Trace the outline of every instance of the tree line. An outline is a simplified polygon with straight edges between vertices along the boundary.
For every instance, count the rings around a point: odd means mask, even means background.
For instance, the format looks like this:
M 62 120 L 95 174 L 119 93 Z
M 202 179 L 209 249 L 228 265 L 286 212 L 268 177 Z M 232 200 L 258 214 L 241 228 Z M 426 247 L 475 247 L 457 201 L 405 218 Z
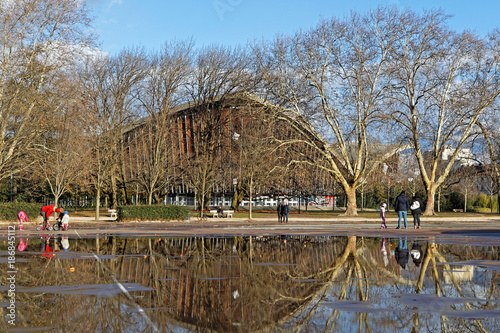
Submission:
M 0 143 L 0 180 L 5 186 L 13 177 L 25 187 L 31 199 L 51 195 L 56 201 L 67 193 L 88 192 L 96 197 L 96 219 L 101 197 L 108 197 L 110 206 L 116 206 L 119 196 L 128 201 L 131 192 L 146 193 L 150 205 L 181 184 L 194 191 L 203 208 L 214 189 L 234 190 L 236 205 L 245 196 L 263 194 L 262 189 L 290 194 L 290 187 L 301 193 L 308 193 L 307 188 L 329 185 L 328 193 L 335 185 L 346 195 L 346 215 L 357 214 L 357 194 L 379 178 L 381 171 L 394 165 L 394 157 L 405 150 L 416 160 L 412 175 L 422 186 L 426 200 L 426 214 L 434 214 L 436 193 L 448 182 L 462 151 L 467 148 L 482 157 L 478 162 L 488 167 L 496 194 L 500 183 L 499 158 L 498 104 L 500 59 L 499 29 L 482 37 L 470 31 L 456 32 L 448 26 L 449 15 L 440 10 L 417 12 L 390 6 L 348 16 L 321 20 L 315 27 L 289 35 L 278 35 L 273 40 L 232 47 L 217 44 L 198 48 L 192 40 L 166 42 L 161 49 L 128 48 L 114 55 L 104 54 L 97 49 L 98 36 L 91 35 L 92 18 L 85 2 L 73 0 L 24 0 L 0 4 L 2 55 L 0 62 L 0 128 L 3 139 Z M 187 104 L 198 113 L 190 124 L 195 145 L 187 162 L 176 156 L 169 142 L 173 126 L 172 114 L 175 108 Z M 238 118 L 227 117 L 227 108 L 235 108 L 234 93 L 252 94 L 261 101 L 259 108 L 242 104 Z M 236 128 L 235 119 L 252 119 L 253 126 L 241 125 L 229 144 L 224 144 L 221 127 Z M 125 160 L 132 144 L 140 154 L 134 170 L 126 167 Z M 126 134 L 140 125 L 142 135 L 129 140 Z M 313 174 L 322 174 L 323 185 L 314 184 Z M 226 163 L 214 161 L 213 156 L 227 156 Z M 446 160 L 442 156 L 448 147 L 454 148 Z

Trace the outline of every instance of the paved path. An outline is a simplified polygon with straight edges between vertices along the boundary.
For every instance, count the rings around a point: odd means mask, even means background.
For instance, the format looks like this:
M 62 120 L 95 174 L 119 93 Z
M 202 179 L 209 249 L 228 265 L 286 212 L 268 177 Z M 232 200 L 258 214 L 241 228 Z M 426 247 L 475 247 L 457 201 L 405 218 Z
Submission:
M 209 237 L 242 236 L 304 235 L 317 236 L 331 236 L 352 235 L 370 237 L 395 237 L 428 238 L 438 237 L 442 240 L 451 239 L 455 242 L 475 243 L 489 245 L 500 245 L 500 216 L 495 215 L 491 217 L 471 218 L 449 218 L 431 217 L 423 218 L 422 228 L 417 230 L 413 229 L 413 221 L 409 218 L 408 225 L 409 229 L 396 230 L 397 219 L 393 218 L 387 220 L 388 229 L 380 229 L 380 219 L 358 217 L 350 218 L 339 216 L 332 218 L 309 218 L 293 216 L 287 224 L 279 224 L 274 220 L 263 218 L 256 218 L 251 221 L 245 218 L 224 219 L 220 218 L 211 218 L 204 222 L 195 221 L 147 222 L 116 222 L 107 217 L 98 222 L 93 221 L 93 218 L 77 217 L 72 217 L 70 224 L 70 230 L 50 233 L 57 234 L 66 234 L 72 237 L 92 237 L 110 235 L 135 237 L 158 236 L 205 236 Z M 36 223 L 27 223 L 24 231 L 15 230 L 18 236 L 33 236 L 45 233 L 36 231 Z M 7 235 L 7 224 L 13 226 L 18 224 L 4 222 L 0 232 L 0 237 L 4 239 Z

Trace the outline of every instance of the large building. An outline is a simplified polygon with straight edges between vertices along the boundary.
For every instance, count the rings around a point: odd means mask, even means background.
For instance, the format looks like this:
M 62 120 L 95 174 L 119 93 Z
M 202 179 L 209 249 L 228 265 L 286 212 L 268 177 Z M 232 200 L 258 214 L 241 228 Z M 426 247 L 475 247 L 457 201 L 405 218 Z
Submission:
M 125 131 L 124 140 L 126 148 L 123 160 L 123 178 L 128 185 L 132 203 L 143 200 L 155 185 L 155 202 L 161 201 L 166 204 L 195 205 L 195 200 L 200 204 L 203 193 L 209 205 L 231 206 L 235 192 L 244 190 L 248 174 L 256 168 L 261 168 L 260 177 L 287 164 L 287 152 L 275 150 L 270 145 L 268 150 L 264 149 L 271 141 L 262 140 L 269 135 L 275 138 L 287 138 L 293 135 L 291 130 L 275 120 L 274 113 L 277 107 L 255 95 L 246 93 L 235 93 L 209 101 L 192 102 L 180 105 L 164 115 L 152 115 L 137 122 Z M 277 170 L 277 180 L 270 176 L 255 187 L 261 195 L 284 195 L 292 197 L 301 191 L 304 197 L 328 195 L 333 182 L 332 177 L 321 171 L 301 178 L 297 171 L 281 169 L 282 177 Z M 152 177 L 159 178 L 154 185 L 147 185 L 153 183 Z

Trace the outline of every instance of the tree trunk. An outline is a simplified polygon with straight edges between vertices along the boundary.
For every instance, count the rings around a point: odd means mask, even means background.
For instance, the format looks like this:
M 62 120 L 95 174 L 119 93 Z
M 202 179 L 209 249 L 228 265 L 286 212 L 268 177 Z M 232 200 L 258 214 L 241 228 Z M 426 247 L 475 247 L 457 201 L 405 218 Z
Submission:
M 100 187 L 96 188 L 96 204 L 95 217 L 95 221 L 99 221 L 99 217 L 100 203 Z
M 439 214 L 441 212 L 440 208 L 441 210 L 441 186 L 438 191 L 438 199 L 437 208 Z
M 464 202 L 464 212 L 467 212 L 467 200 L 468 192 L 466 187 L 465 191 Z
M 426 208 L 423 214 L 421 215 L 426 216 L 431 216 L 436 215 L 434 209 L 435 197 L 436 189 L 434 185 L 435 184 L 432 184 L 426 187 L 427 200 L 426 207 Z
M 252 180 L 250 180 L 249 197 L 249 220 L 253 219 L 252 218 L 252 203 L 253 187 Z
M 357 216 L 356 195 L 356 188 L 354 187 L 350 187 L 346 189 L 345 190 L 347 199 L 345 216 Z
M 118 195 L 117 194 L 117 180 L 115 174 L 115 172 L 113 172 L 111 176 L 111 188 L 112 192 L 111 203 L 111 208 L 116 209 L 118 205 L 117 200 Z
M 200 194 L 201 202 L 200 213 L 200 217 L 203 217 L 203 212 L 205 205 L 205 200 L 206 186 L 205 179 L 203 179 L 201 195 Z

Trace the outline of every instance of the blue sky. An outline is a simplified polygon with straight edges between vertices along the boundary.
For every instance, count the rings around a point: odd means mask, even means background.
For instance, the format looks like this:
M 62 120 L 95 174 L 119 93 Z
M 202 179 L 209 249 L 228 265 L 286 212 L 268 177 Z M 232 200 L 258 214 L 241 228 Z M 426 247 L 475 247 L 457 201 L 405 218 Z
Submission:
M 167 41 L 193 39 L 197 46 L 216 44 L 233 46 L 257 39 L 271 40 L 277 33 L 292 34 L 301 29 L 305 29 L 315 26 L 321 18 L 342 17 L 352 11 L 364 12 L 379 5 L 396 5 L 403 9 L 410 8 L 417 11 L 424 9 L 441 8 L 447 13 L 454 16 L 449 22 L 452 28 L 459 30 L 469 29 L 483 35 L 500 26 L 500 0 L 381 0 L 312 0 L 308 1 L 284 0 L 155 0 L 88 0 L 94 16 L 98 34 L 102 43 L 101 50 L 113 54 L 128 47 L 142 46 L 151 51 L 159 49 Z

